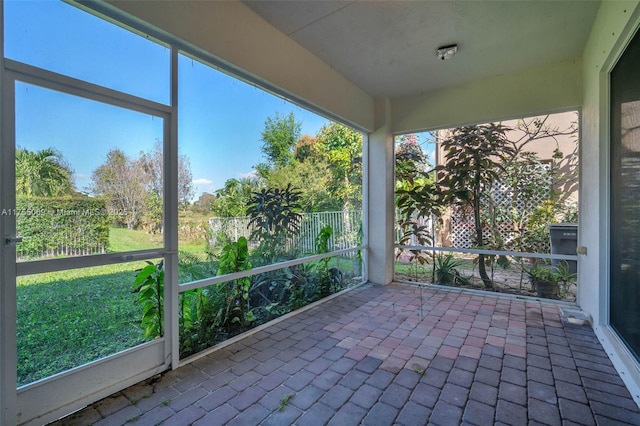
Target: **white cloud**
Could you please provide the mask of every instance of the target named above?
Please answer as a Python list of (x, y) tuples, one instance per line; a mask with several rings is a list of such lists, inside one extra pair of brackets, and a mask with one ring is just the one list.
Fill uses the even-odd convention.
[(213, 183), (213, 181), (205, 178), (200, 178), (192, 181), (193, 184), (200, 185), (209, 185)]

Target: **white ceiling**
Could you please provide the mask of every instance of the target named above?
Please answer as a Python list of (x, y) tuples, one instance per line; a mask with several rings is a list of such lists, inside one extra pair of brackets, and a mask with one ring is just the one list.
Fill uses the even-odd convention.
[[(472, 81), (571, 58), (580, 57), (600, 5), (599, 1), (305, 1), (265, 1), (244, 1), (253, 11), (374, 97), (401, 97), (459, 85)], [(454, 43), (459, 45), (458, 55), (443, 62), (436, 57), (436, 49), (440, 46)]]

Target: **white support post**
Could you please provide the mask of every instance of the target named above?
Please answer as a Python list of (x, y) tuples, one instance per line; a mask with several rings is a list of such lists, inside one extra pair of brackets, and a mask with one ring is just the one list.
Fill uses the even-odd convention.
[(177, 130), (178, 90), (178, 49), (173, 47), (171, 53), (171, 105), (172, 111), (169, 122), (165, 123), (164, 166), (165, 170), (164, 177), (164, 207), (165, 217), (164, 221), (165, 243), (165, 289), (164, 293), (165, 307), (165, 336), (166, 340), (165, 351), (171, 355), (170, 361), (172, 369), (179, 368), (179, 338), (178, 301), (179, 297), (178, 268), (178, 163), (178, 134)]
[(368, 234), (368, 277), (370, 282), (378, 284), (387, 284), (392, 281), (394, 270), (394, 163), (394, 144), (390, 120), (391, 116), (390, 99), (384, 99), (378, 107), (384, 110), (378, 115), (384, 118), (383, 122), (377, 124), (376, 130), (369, 135), (368, 142), (368, 165), (367, 169), (368, 181)]

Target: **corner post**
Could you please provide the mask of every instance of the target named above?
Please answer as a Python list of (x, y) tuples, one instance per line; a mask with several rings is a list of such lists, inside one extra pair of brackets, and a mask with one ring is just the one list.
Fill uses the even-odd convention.
[(376, 284), (388, 284), (393, 280), (394, 268), (394, 177), (395, 173), (394, 156), (394, 140), (391, 131), (391, 101), (386, 98), (375, 101), (375, 113), (376, 119), (375, 130), (369, 134), (368, 155), (368, 228), (369, 232), (368, 239), (369, 254), (368, 259), (368, 273), (369, 281)]

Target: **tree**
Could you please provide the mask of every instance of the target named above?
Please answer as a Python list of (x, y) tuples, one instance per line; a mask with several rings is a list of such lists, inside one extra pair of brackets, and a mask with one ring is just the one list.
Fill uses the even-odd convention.
[[(155, 194), (158, 199), (162, 201), (164, 197), (163, 177), (164, 165), (162, 141), (156, 140), (153, 150), (143, 153), (140, 160), (143, 167), (148, 176), (149, 181), (148, 185), (150, 190)], [(192, 176), (189, 158), (184, 155), (178, 155), (178, 202), (180, 206), (184, 207), (188, 205), (194, 195), (194, 190), (192, 182)]]
[(117, 223), (122, 222), (130, 229), (134, 229), (139, 222), (142, 213), (146, 205), (149, 178), (140, 160), (131, 160), (120, 150), (115, 148), (108, 152), (105, 163), (92, 172), (92, 178), (93, 184), (91, 189), (94, 194), (105, 197)]
[(313, 161), (317, 161), (324, 158), (323, 152), (319, 142), (317, 138), (313, 136), (304, 134), (300, 137), (296, 143), (294, 147), (293, 152), (294, 159), (300, 162)]
[[(139, 157), (134, 159), (127, 157), (121, 149), (115, 148), (108, 152), (105, 163), (93, 171), (91, 191), (106, 198), (110, 208), (116, 214), (113, 218), (116, 223), (126, 224), (127, 228), (133, 229), (141, 225), (152, 232), (162, 232), (162, 224), (164, 200), (164, 161), (161, 141), (156, 141), (153, 150), (146, 152), (141, 152)], [(179, 205), (184, 206), (188, 205), (193, 194), (193, 187), (189, 161), (187, 157), (178, 155), (178, 199)]]
[(288, 116), (281, 116), (277, 112), (274, 118), (268, 117), (265, 121), (265, 127), (261, 134), (263, 144), (261, 148), (268, 161), (270, 167), (280, 167), (289, 165), (293, 157), (293, 148), (296, 144), (300, 136), (301, 123), (297, 122), (292, 111)]
[(345, 212), (353, 208), (358, 208), (361, 201), (361, 191), (362, 151), (363, 143), (361, 133), (335, 122), (331, 123), (322, 127), (317, 137), (330, 167), (332, 178), (330, 189), (334, 196), (342, 201), (342, 208)]
[(254, 229), (251, 235), (252, 240), (259, 241), (260, 245), (258, 249), (259, 257), (266, 264), (273, 263), (286, 253), (294, 237), (299, 234), (302, 218), (302, 213), (300, 203), (300, 192), (289, 185), (285, 189), (273, 188), (263, 189), (253, 193), (247, 213), (250, 217), (250, 224)]
[[(437, 167), (438, 175), (438, 190), (439, 202), (444, 205), (457, 205), (470, 208), (473, 212), (476, 244), (481, 248), (486, 244), (481, 213), (481, 204), (483, 192), (490, 190), (507, 163), (515, 157), (516, 151), (512, 143), (507, 139), (506, 132), (511, 129), (501, 124), (492, 123), (483, 125), (469, 126), (453, 129), (448, 137), (440, 143), (446, 153), (444, 157), (444, 164)], [(484, 254), (479, 254), (478, 259), (479, 274), (486, 288), (494, 287), (487, 273)]]
[(254, 177), (247, 177), (239, 179), (231, 178), (226, 181), (224, 187), (215, 191), (215, 198), (211, 202), (210, 210), (218, 217), (238, 217), (245, 216), (252, 196), (253, 192), (260, 190), (259, 180)]
[(72, 178), (73, 173), (70, 167), (64, 160), (61, 153), (53, 148), (49, 148), (38, 151), (31, 151), (21, 148), (16, 148), (16, 194), (24, 196), (29, 196), (50, 197), (75, 194)]
[(192, 208), (193, 211), (205, 214), (212, 210), (212, 203), (214, 203), (216, 199), (215, 195), (207, 192), (203, 192), (198, 199), (193, 203)]
[(418, 142), (418, 136), (414, 134), (400, 135), (400, 141), (395, 150), (395, 163), (396, 187), (402, 186), (401, 182), (412, 182), (421, 172), (425, 171), (430, 164), (427, 157)]
[(299, 188), (300, 196), (300, 204), (304, 212), (311, 212), (340, 210), (342, 207), (342, 201), (333, 196), (330, 191), (332, 176), (329, 166), (324, 158), (314, 159), (309, 158), (302, 162), (295, 160), (288, 166), (274, 169), (270, 171), (266, 183), (267, 187), (284, 189), (289, 185)]
[[(427, 245), (432, 243), (431, 231), (428, 226), (429, 219), (440, 214), (440, 207), (436, 202), (433, 170), (429, 169), (430, 165), (424, 152), (418, 142), (417, 136), (413, 134), (401, 136), (401, 139), (395, 150), (396, 188), (396, 206), (398, 210), (398, 227), (402, 234), (398, 242), (402, 245), (410, 244), (414, 240), (420, 245)], [(410, 261), (416, 261), (421, 264), (428, 262), (423, 250), (409, 250), (410, 256)]]
[(288, 165), (272, 168), (264, 175), (265, 185), (270, 188), (278, 188), (283, 189), (290, 185), (299, 189), (300, 195), (300, 204), (304, 212), (336, 210), (341, 209), (341, 200), (334, 198), (330, 192), (332, 174), (327, 159), (320, 142), (315, 136), (303, 135), (298, 140), (293, 149), (293, 157)]

